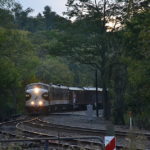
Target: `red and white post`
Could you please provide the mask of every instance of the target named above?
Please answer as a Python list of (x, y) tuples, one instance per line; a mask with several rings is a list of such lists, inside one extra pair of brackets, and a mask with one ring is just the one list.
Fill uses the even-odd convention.
[(105, 136), (104, 141), (105, 146), (105, 150), (116, 150), (116, 140), (115, 136)]

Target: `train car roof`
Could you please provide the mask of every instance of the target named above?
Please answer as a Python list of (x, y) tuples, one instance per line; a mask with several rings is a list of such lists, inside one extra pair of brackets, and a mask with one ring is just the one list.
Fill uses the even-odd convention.
[(59, 88), (64, 89), (68, 89), (68, 87), (67, 86), (59, 85), (50, 84), (50, 87)]
[[(91, 91), (96, 91), (96, 87), (83, 87), (84, 90)], [(103, 89), (102, 88), (98, 88), (98, 91), (103, 91)]]
[(80, 91), (85, 90), (83, 88), (75, 87), (69, 87), (69, 90), (79, 91), (80, 89)]

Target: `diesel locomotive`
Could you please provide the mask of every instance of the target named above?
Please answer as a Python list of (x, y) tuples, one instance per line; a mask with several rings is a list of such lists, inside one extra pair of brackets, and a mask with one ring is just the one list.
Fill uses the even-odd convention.
[[(90, 104), (94, 106), (96, 102), (96, 88), (94, 87), (81, 87), (83, 88), (75, 87), (69, 87), (61, 85), (48, 84), (40, 83), (33, 83), (28, 85), (27, 85), (25, 89), (25, 106), (28, 113), (45, 113), (61, 111), (77, 109), (85, 109), (86, 107), (86, 105)], [(102, 106), (102, 89), (100, 88), (98, 88), (98, 103), (99, 107)]]

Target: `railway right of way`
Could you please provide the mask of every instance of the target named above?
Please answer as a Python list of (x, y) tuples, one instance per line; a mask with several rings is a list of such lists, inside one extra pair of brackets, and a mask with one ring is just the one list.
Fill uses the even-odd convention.
[[(69, 149), (73, 148), (76, 149), (83, 149), (90, 150), (103, 149), (103, 143), (97, 137), (101, 137), (101, 140), (106, 134), (106, 130), (84, 128), (66, 125), (61, 125), (57, 123), (53, 123), (46, 121), (43, 118), (45, 117), (25, 117), (27, 118), (11, 121), (5, 122), (0, 124), (0, 134), (7, 135), (8, 139), (8, 140), (12, 140), (12, 138), (18, 140), (22, 139), (22, 141), (29, 141), (31, 142), (27, 142), (26, 147), (31, 147), (31, 145), (39, 147), (40, 146), (46, 144), (42, 142), (48, 141), (49, 148), (50, 147), (56, 148), (60, 147), (64, 149), (66, 148)], [(127, 133), (126, 131), (117, 131), (116, 134), (117, 139), (123, 138), (124, 139), (126, 137)], [(128, 149), (128, 146), (123, 144), (117, 143), (117, 149), (121, 149), (124, 148)], [(88, 137), (96, 137), (96, 138), (91, 139), (89, 138), (88, 140)], [(135, 133), (135, 136), (137, 136), (141, 133)], [(139, 147), (136, 149), (140, 150), (143, 149)], [(149, 135), (148, 133), (148, 137), (149, 139)], [(85, 139), (82, 138), (85, 137)], [(45, 139), (44, 141), (42, 140)]]

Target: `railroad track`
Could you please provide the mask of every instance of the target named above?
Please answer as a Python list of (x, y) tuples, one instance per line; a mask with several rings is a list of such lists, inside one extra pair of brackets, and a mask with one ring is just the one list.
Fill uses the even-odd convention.
[(104, 135), (105, 132), (101, 131), (103, 132), (97, 132), (97, 129), (96, 131), (91, 129), (80, 128), (76, 127), (65, 126), (63, 125), (53, 124), (46, 122), (43, 121), (39, 119), (38, 119), (31, 121), (27, 121), (20, 124), (21, 126), (21, 124), (27, 127), (33, 127), (31, 128), (36, 129), (40, 130), (39, 129), (47, 131), (45, 132), (50, 131), (55, 131), (58, 135), (60, 132), (63, 136), (63, 133), (70, 133), (71, 135), (75, 134), (82, 135), (93, 136), (97, 136)]
[[(5, 122), (0, 124), (0, 133), (11, 137), (10, 138), (14, 137), (17, 138), (28, 139), (32, 140), (35, 138), (58, 138), (58, 140), (47, 140), (50, 147), (57, 149), (61, 148), (62, 149), (78, 149), (91, 150), (102, 149), (102, 143), (100, 143), (100, 141), (94, 139), (94, 140), (81, 140), (76, 139), (66, 140), (59, 140), (61, 136), (62, 137), (70, 137), (73, 135), (78, 134), (76, 135), (100, 136), (104, 136), (106, 133), (106, 131), (104, 130), (86, 129), (86, 128), (73, 127), (55, 124), (50, 123), (42, 120), (39, 118), (29, 118), (25, 119), (22, 119)], [(25, 145), (22, 145), (23, 148), (23, 146), (30, 147), (35, 146), (39, 147), (39, 146), (44, 144), (43, 140), (39, 140), (38, 142), (30, 142)], [(16, 132), (12, 132), (8, 130), (4, 131), (5, 130), (1, 130), (1, 126), (5, 126), (3, 125), (11, 126), (11, 129), (16, 129)], [(116, 136), (124, 136), (128, 133), (124, 132), (121, 132), (123, 133), (117, 133), (118, 135)], [(125, 148), (121, 145), (117, 145), (117, 149), (122, 149)]]
[[(8, 139), (14, 138), (19, 139), (30, 140), (34, 140), (34, 138), (41, 138), (39, 139), (48, 138), (56, 138), (56, 136), (44, 133), (39, 131), (40, 130), (34, 131), (30, 129), (26, 129), (23, 125), (24, 125), (30, 122), (33, 122), (39, 119), (35, 118), (31, 119), (27, 118), (29, 119), (22, 119), (5, 122), (1, 123), (0, 126), (0, 133), (9, 137)], [(60, 140), (62, 141), (56, 140), (48, 140), (48, 143), (51, 148), (59, 149), (60, 148), (65, 150), (66, 149), (75, 149), (73, 150), (80, 149), (89, 150), (93, 150), (100, 149), (101, 145), (98, 143), (94, 143), (89, 141), (77, 140), (69, 139), (71, 140)], [(25, 144), (21, 144), (21, 147), (38, 147), (45, 144), (45, 141), (41, 140), (37, 141), (27, 142)], [(35, 128), (34, 126), (33, 128)]]
[[(37, 128), (43, 128), (49, 130), (49, 129), (54, 130), (56, 130), (62, 132), (60, 131), (64, 132), (62, 131), (69, 132), (69, 130), (72, 134), (73, 132), (75, 133), (79, 133), (84, 135), (99, 136), (105, 136), (107, 134), (106, 130), (94, 129), (85, 128), (77, 127), (63, 125), (51, 123), (46, 121), (44, 121), (39, 118), (36, 119), (30, 122), (26, 122), (29, 126), (29, 123), (32, 127), (33, 126)], [(120, 131), (116, 130), (115, 133), (116, 136), (119, 137), (124, 137), (128, 135), (129, 133), (129, 131)], [(148, 133), (143, 133), (135, 131), (132, 132), (133, 135), (137, 136), (141, 135), (147, 137), (150, 141), (150, 134)]]
[[(46, 132), (51, 128), (45, 128), (42, 124), (41, 126), (41, 123), (39, 127), (38, 124), (40, 122), (36, 123), (39, 119), (32, 119), (34, 120), (25, 121), (21, 122), (16, 125), (16, 128), (25, 133), (29, 133), (31, 138), (32, 137), (34, 136), (32, 135), (36, 135), (36, 137), (42, 136), (44, 138), (48, 137), (52, 138), (52, 137), (60, 139), (59, 135), (52, 133), (53, 134), (44, 133)], [(65, 148), (82, 149), (84, 148), (86, 150), (93, 150), (100, 149), (101, 146), (102, 148), (102, 144), (97, 142), (88, 141), (82, 140), (68, 139), (70, 140), (60, 140), (62, 141), (56, 140), (48, 140), (50, 146), (53, 146)], [(54, 129), (53, 127), (52, 131)], [(35, 130), (36, 128), (38, 130)], [(43, 130), (44, 128), (45, 132)], [(33, 128), (34, 130), (32, 130)], [(42, 128), (42, 132), (41, 130)], [(67, 132), (66, 130), (65, 132)], [(38, 126), (38, 129), (37, 127)], [(63, 136), (64, 138), (64, 135)]]
[[(26, 122), (26, 126), (29, 126), (33, 128), (38, 130), (42, 128), (43, 129), (47, 131), (55, 131), (61, 135), (61, 136), (65, 136), (64, 132), (65, 133), (70, 133), (70, 135), (79, 134), (77, 135), (99, 136), (104, 136), (106, 134), (106, 130), (89, 129), (85, 128), (73, 127), (61, 125), (55, 124), (50, 123), (42, 120), (38, 118), (35, 120), (30, 122)], [(125, 139), (125, 137), (126, 137), (128, 133), (126, 132), (122, 132), (124, 131), (120, 132), (118, 131), (116, 134), (118, 139), (122, 137)], [(124, 146), (118, 142), (117, 147), (119, 149), (124, 148), (124, 147), (128, 148), (128, 144), (124, 145)], [(136, 136), (140, 133), (134, 133)], [(127, 140), (126, 142), (128, 142)]]
[[(28, 120), (32, 118), (30, 117), (24, 117), (20, 119), (16, 119), (0, 123), (0, 133), (1, 139), (7, 140), (16, 139), (33, 139), (31, 138), (30, 138), (26, 132), (23, 132), (17, 128), (16, 127), (17, 124), (26, 120)], [(36, 142), (32, 142), (28, 141), (27, 142), (23, 142), (19, 143), (18, 147), (19, 146), (22, 147), (24, 150), (24, 148), (26, 149), (30, 147), (32, 148), (36, 148), (40, 147), (40, 143), (38, 142), (34, 143)], [(5, 149), (8, 145), (8, 143), (7, 143), (3, 145)]]
[(0, 123), (0, 134), (12, 137), (16, 137), (20, 138), (21, 137), (25, 137), (18, 134), (16, 134), (17, 130), (16, 132), (16, 124), (25, 120), (26, 120), (26, 117), (19, 119), (15, 119), (8, 121)]

